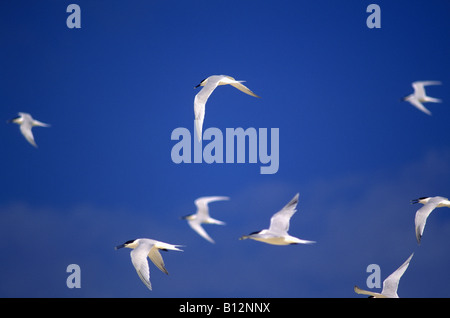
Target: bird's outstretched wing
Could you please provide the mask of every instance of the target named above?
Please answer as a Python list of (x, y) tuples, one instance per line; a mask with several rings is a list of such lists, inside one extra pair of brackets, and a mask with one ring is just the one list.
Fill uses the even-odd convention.
[(207, 101), (209, 97), (217, 86), (219, 81), (217, 80), (208, 80), (206, 84), (194, 98), (194, 106), (195, 124), (197, 135), (199, 142), (202, 138), (202, 128), (205, 115), (205, 106)]
[(439, 81), (415, 81), (417, 82), (413, 82), (412, 85), (414, 89), (414, 95), (418, 98), (425, 98), (426, 95), (424, 86), (435, 85), (439, 85), (442, 83)]
[(278, 212), (274, 214), (271, 218), (270, 224), (269, 231), (276, 233), (282, 234), (286, 234), (289, 229), (290, 218), (291, 218), (293, 214), (297, 211), (296, 209), (298, 202), (299, 194), (297, 193), (291, 201)]
[(242, 81), (236, 81), (230, 84), (230, 85), (251, 96), (259, 98), (261, 97), (257, 95), (251, 91), (251, 90), (241, 83)]
[(147, 256), (149, 253), (153, 245), (147, 244), (140, 244), (137, 248), (133, 249), (130, 254), (132, 262), (136, 270), (138, 275), (144, 284), (152, 291), (152, 288), (150, 280), (150, 276), (149, 265), (147, 260)]
[(386, 278), (383, 282), (383, 288), (381, 294), (385, 295), (386, 297), (393, 298), (398, 298), (398, 296), (397, 291), (400, 279), (405, 272), (408, 267), (411, 260), (414, 254), (414, 253), (409, 256), (409, 257), (399, 268)]
[(430, 111), (417, 99), (416, 98), (412, 98), (408, 100), (410, 103), (418, 109), (427, 114), (431, 116), (432, 115)]
[(205, 239), (212, 243), (215, 243), (213, 239), (211, 238), (198, 221), (194, 220), (189, 220), (188, 223), (192, 229)]
[(163, 272), (166, 274), (168, 274), (168, 272), (166, 268), (162, 257), (160, 253), (158, 248), (155, 246), (153, 246), (150, 250), (148, 254), (148, 256), (153, 263)]

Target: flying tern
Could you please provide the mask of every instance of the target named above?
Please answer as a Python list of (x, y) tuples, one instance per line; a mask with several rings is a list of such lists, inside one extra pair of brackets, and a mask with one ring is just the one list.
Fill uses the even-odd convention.
[(196, 86), (194, 88), (201, 86), (203, 86), (199, 93), (195, 96), (194, 103), (195, 124), (198, 140), (201, 141), (202, 137), (202, 128), (205, 115), (205, 105), (209, 97), (218, 85), (225, 85), (229, 84), (243, 92), (254, 97), (261, 98), (249, 89), (241, 83), (246, 81), (238, 81), (233, 78), (229, 76), (223, 75), (213, 75), (203, 80)]
[(115, 247), (116, 250), (124, 247), (133, 249), (130, 254), (132, 262), (142, 282), (152, 291), (152, 286), (150, 280), (150, 273), (147, 255), (153, 263), (164, 273), (169, 274), (165, 267), (164, 262), (160, 253), (159, 250), (166, 250), (183, 251), (177, 247), (181, 247), (181, 245), (174, 245), (147, 238), (142, 238), (138, 239), (130, 240), (120, 245)]
[(360, 289), (358, 286), (354, 286), (354, 291), (359, 294), (368, 295), (373, 298), (399, 298), (397, 291), (400, 279), (405, 272), (408, 267), (411, 260), (414, 254), (413, 252), (409, 257), (399, 268), (386, 278), (383, 282), (383, 287), (381, 293), (374, 292)]
[(195, 204), (197, 208), (196, 213), (192, 214), (183, 217), (181, 218), (186, 219), (191, 228), (195, 231), (201, 236), (210, 242), (214, 244), (214, 241), (203, 228), (201, 224), (213, 224), (224, 225), (225, 223), (210, 217), (208, 204), (211, 202), (223, 200), (229, 200), (229, 197), (221, 196), (210, 196), (206, 197), (201, 197), (195, 200)]
[(442, 101), (439, 99), (427, 96), (425, 90), (425, 86), (434, 85), (439, 85), (442, 83), (439, 81), (418, 81), (411, 83), (414, 89), (414, 93), (407, 96), (402, 99), (403, 101), (407, 101), (420, 110), (429, 115), (432, 113), (422, 104), (428, 102), (432, 102), (437, 103)]
[(260, 231), (253, 232), (247, 235), (240, 237), (241, 240), (246, 239), (251, 239), (263, 242), (274, 245), (306, 244), (316, 243), (314, 241), (304, 240), (292, 236), (288, 234), (289, 226), (290, 219), (296, 211), (296, 207), (298, 203), (299, 194), (297, 193), (294, 197), (283, 209), (276, 213), (271, 217), (269, 229), (264, 229)]
[(418, 203), (424, 204), (425, 205), (416, 211), (415, 218), (415, 230), (417, 242), (420, 243), (424, 230), (426, 222), (428, 217), (435, 208), (444, 207), (450, 207), (450, 201), (446, 198), (438, 196), (434, 197), (423, 197), (411, 201), (413, 204)]
[(32, 128), (36, 126), (45, 127), (49, 127), (50, 125), (39, 121), (32, 118), (30, 114), (22, 112), (19, 112), (17, 117), (16, 117), (12, 119), (8, 120), (8, 123), (15, 123), (19, 125), (20, 125), (20, 130), (23, 135), (29, 143), (35, 147), (37, 147), (32, 131)]

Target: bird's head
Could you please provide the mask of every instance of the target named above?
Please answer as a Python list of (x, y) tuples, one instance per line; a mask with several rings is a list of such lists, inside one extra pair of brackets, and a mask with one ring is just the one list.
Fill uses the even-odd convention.
[(13, 123), (20, 124), (21, 117), (20, 116), (16, 116), (18, 117), (15, 117), (11, 119), (7, 120), (7, 123)]
[(115, 247), (116, 250), (122, 248), (131, 248), (133, 249), (137, 247), (138, 245), (138, 240), (136, 239), (132, 240), (130, 240), (122, 244)]
[(263, 231), (265, 231), (263, 230), (261, 231), (256, 231), (251, 233), (247, 235), (244, 235), (239, 238), (239, 240), (242, 240), (250, 238), (250, 236), (259, 234)]
[(207, 78), (204, 79), (196, 86), (193, 88), (199, 88), (197, 87), (204, 86), (206, 84), (207, 80)]
[(422, 197), (420, 198), (411, 200), (411, 204), (421, 203), (424, 204), (428, 202), (430, 198), (431, 197)]
[(195, 214), (188, 214), (190, 215), (181, 216), (180, 218), (184, 220), (193, 220), (195, 218)]
[(410, 95), (407, 95), (402, 97), (401, 96), (400, 101), (407, 101), (408, 100)]

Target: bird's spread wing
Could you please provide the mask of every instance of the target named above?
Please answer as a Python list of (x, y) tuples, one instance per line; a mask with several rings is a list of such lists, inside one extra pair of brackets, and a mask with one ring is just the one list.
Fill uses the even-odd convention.
[(223, 200), (228, 200), (229, 198), (228, 197), (220, 196), (212, 196), (208, 197), (202, 197), (195, 200), (195, 204), (197, 208), (197, 212), (198, 216), (201, 220), (205, 219), (209, 217), (209, 211), (208, 204), (211, 202)]
[(200, 141), (202, 137), (202, 128), (205, 115), (205, 105), (209, 97), (217, 86), (219, 81), (208, 80), (206, 84), (194, 98), (194, 107), (195, 123), (198, 140)]
[(149, 252), (153, 245), (147, 244), (140, 244), (137, 248), (133, 249), (130, 254), (133, 264), (140, 278), (145, 285), (151, 290), (152, 288), (150, 280), (150, 274), (149, 267), (147, 259)]
[(439, 85), (442, 83), (439, 81), (415, 81), (417, 82), (413, 82), (412, 85), (414, 89), (414, 95), (418, 98), (424, 98), (426, 95), (424, 86), (433, 85)]
[(273, 215), (271, 219), (270, 224), (269, 231), (281, 234), (286, 234), (289, 229), (289, 223), (292, 216), (296, 211), (296, 207), (298, 203), (299, 194), (296, 194), (292, 200), (281, 210)]
[(166, 268), (162, 257), (160, 253), (158, 248), (155, 246), (153, 246), (150, 250), (148, 254), (148, 256), (153, 263), (163, 272), (166, 274), (168, 274), (168, 272)]
[(425, 113), (429, 115), (431, 115), (431, 113), (418, 99), (414, 98), (408, 100), (410, 103), (418, 109)]
[(20, 130), (22, 134), (30, 144), (31, 144), (35, 147), (37, 147), (37, 145), (35, 142), (34, 137), (32, 131), (32, 127), (31, 122), (27, 121), (24, 121), (20, 126)]
[(442, 198), (438, 197), (429, 200), (423, 207), (418, 210), (417, 211), (415, 217), (415, 226), (416, 238), (419, 244), (423, 234), (426, 221), (431, 212), (437, 207), (442, 200)]
[(188, 223), (192, 229), (205, 239), (212, 243), (216, 243), (214, 241), (203, 228), (199, 222), (195, 220), (189, 220)]
[(354, 289), (355, 293), (360, 294), (368, 295), (377, 298), (384, 298), (387, 297), (382, 295), (382, 294), (370, 291), (364, 290), (358, 287), (359, 286), (354, 286)]
[(255, 97), (260, 98), (260, 96), (259, 96), (254, 93), (249, 89), (238, 81), (236, 81), (232, 83), (229, 84), (232, 85), (234, 87), (247, 94)]
[(205, 112), (205, 104), (200, 104), (202, 103), (197, 104), (196, 100), (195, 102), (195, 120), (194, 118), (196, 133), (198, 142), (199, 141), (201, 141), (202, 137), (202, 129), (204, 120)]
[(409, 257), (401, 266), (384, 280), (383, 285), (382, 294), (390, 298), (398, 298), (397, 292), (398, 286), (400, 279), (405, 272), (408, 267), (411, 260), (414, 254), (414, 253), (409, 256)]

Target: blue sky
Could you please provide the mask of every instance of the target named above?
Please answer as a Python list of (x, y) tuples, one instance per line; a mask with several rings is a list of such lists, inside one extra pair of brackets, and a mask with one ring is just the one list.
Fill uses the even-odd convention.
[[(0, 4), (0, 93), (2, 104), (0, 111), (0, 238), (2, 242), (0, 268), (0, 297), (363, 297), (353, 292), (353, 285), (366, 286), (368, 264), (379, 264), (382, 280), (415, 253), (398, 289), (399, 297), (449, 297), (447, 273), (450, 263), (446, 243), (450, 238), (450, 215), (445, 207), (430, 214), (421, 245), (417, 245), (414, 233), (414, 214), (418, 207), (410, 204), (410, 200), (424, 196), (450, 196), (450, 92), (450, 42), (450, 4), (445, 1), (213, 1), (7, 1)], [(222, 74), (241, 80), (262, 99), (250, 97), (229, 86), (218, 87), (207, 103), (204, 128), (279, 128), (279, 170), (275, 175), (260, 174), (260, 164), (173, 164), (171, 131), (181, 126), (193, 131), (194, 86), (208, 76)], [(130, 261), (129, 250), (113, 250), (116, 245), (141, 236), (185, 246), (183, 252), (164, 252), (163, 256), (170, 275), (166, 276), (150, 263), (152, 292), (141, 283)], [(298, 210), (291, 220), (290, 235), (318, 242), (314, 245), (272, 246), (260, 242), (237, 240), (242, 235), (268, 227), (270, 218), (298, 192), (300, 196)], [(226, 226), (204, 225), (217, 244), (211, 244), (192, 231), (180, 217), (195, 211), (194, 199), (209, 195), (229, 196), (231, 200), (211, 204), (211, 216), (226, 222)], [(439, 80), (444, 84), (427, 88), (428, 95), (444, 100), (439, 104), (428, 104), (432, 117), (399, 100), (412, 92), (411, 82), (418, 80)], [(28, 112), (52, 127), (32, 129), (39, 149), (28, 144), (15, 125), (5, 123), (19, 112)], [(77, 263), (81, 269), (81, 289), (71, 289), (66, 286), (66, 266)], [(81, 29), (68, 29), (66, 7), (73, 2), (81, 7)], [(368, 29), (366, 7), (373, 2), (381, 7), (381, 29)]]

